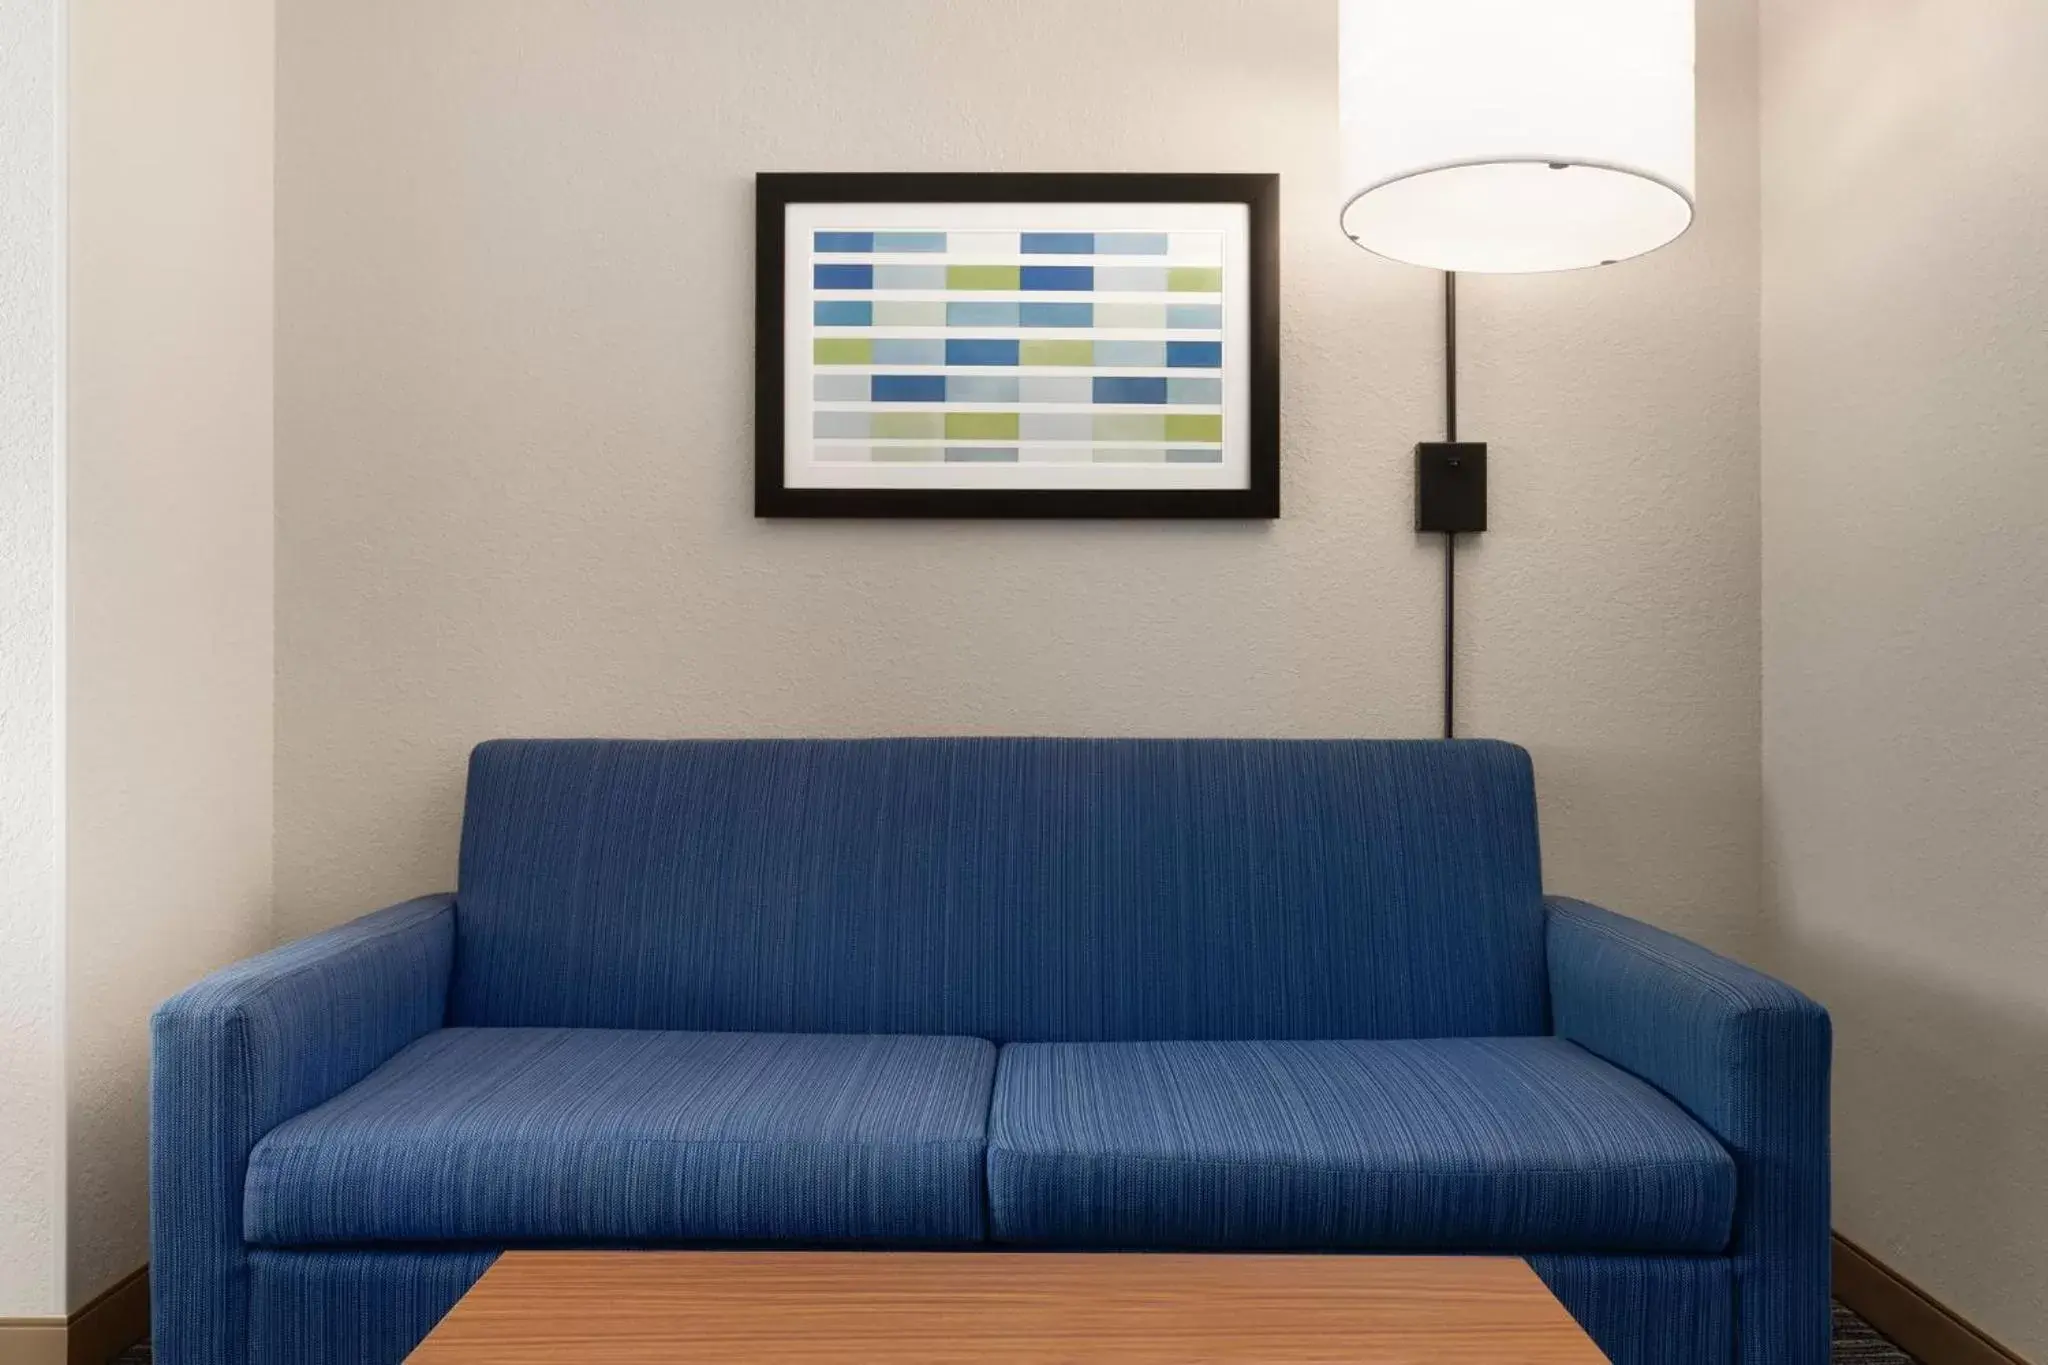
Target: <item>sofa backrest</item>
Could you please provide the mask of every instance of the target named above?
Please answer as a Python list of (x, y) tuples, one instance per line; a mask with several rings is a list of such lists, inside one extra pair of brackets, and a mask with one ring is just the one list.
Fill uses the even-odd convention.
[(1005, 1041), (1272, 1038), (1364, 1038), (1531, 1034), (1546, 1027), (1542, 911), (1532, 770), (1522, 749), (1492, 742), (954, 739), (855, 741), (494, 741), (472, 755), (461, 857), (451, 1021), (457, 1025), (974, 1035)]

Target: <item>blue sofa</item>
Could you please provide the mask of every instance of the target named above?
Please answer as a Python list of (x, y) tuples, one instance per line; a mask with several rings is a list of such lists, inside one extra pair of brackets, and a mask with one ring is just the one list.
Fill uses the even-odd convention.
[(153, 1022), (152, 1207), (156, 1354), (165, 1365), (397, 1362), (507, 1246), (737, 1245), (1382, 1250), (1523, 1254), (1617, 1363), (1823, 1365), (1828, 1348), (1828, 1016), (1795, 990), (1644, 924), (1541, 892), (1533, 772), (1523, 750), (1493, 742), (885, 740), (716, 742), (510, 741), (483, 744), (471, 759), (458, 891), (396, 906), (217, 973), (162, 1006)]

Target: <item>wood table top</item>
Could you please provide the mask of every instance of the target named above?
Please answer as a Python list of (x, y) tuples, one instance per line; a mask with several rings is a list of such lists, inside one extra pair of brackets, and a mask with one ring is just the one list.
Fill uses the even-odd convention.
[(1362, 1365), (1604, 1365), (1605, 1358), (1522, 1260), (1467, 1257), (1009, 1253), (1005, 1252), (506, 1252), (408, 1359), (412, 1365), (642, 1364), (656, 1362), (788, 1362), (792, 1365), (922, 1365), (969, 1361), (1003, 1365), (1192, 1365), (1288, 1365), (1339, 1361)]

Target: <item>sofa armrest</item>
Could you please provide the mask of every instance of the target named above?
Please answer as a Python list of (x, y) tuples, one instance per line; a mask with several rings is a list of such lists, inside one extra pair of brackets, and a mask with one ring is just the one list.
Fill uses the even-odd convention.
[(1666, 932), (1582, 902), (1552, 897), (1548, 905), (1547, 951), (1555, 1033), (1650, 1082), (1681, 1104), (1727, 1146), (1739, 1171), (1736, 1211), (1730, 1250), (1737, 1282), (1737, 1359), (1748, 1365), (1826, 1365), (1829, 1343), (1829, 1083), (1831, 1024), (1825, 1009), (1793, 988)]
[(247, 1258), (242, 1235), (243, 1190), (249, 1151), (274, 1127), (338, 1094), (444, 1021), (454, 942), (453, 897), (443, 895), (406, 902), (218, 971), (161, 1005), (152, 1018), (150, 1175), (154, 1350), (165, 1365), (213, 1365), (247, 1360)]

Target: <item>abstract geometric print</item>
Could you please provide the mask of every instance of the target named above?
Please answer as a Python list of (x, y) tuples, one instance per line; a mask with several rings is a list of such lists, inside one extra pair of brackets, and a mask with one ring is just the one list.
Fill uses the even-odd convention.
[(846, 225), (810, 232), (812, 450), (815, 461), (875, 464), (1216, 465), (1224, 460), (1225, 233), (1218, 231), (928, 230)]

